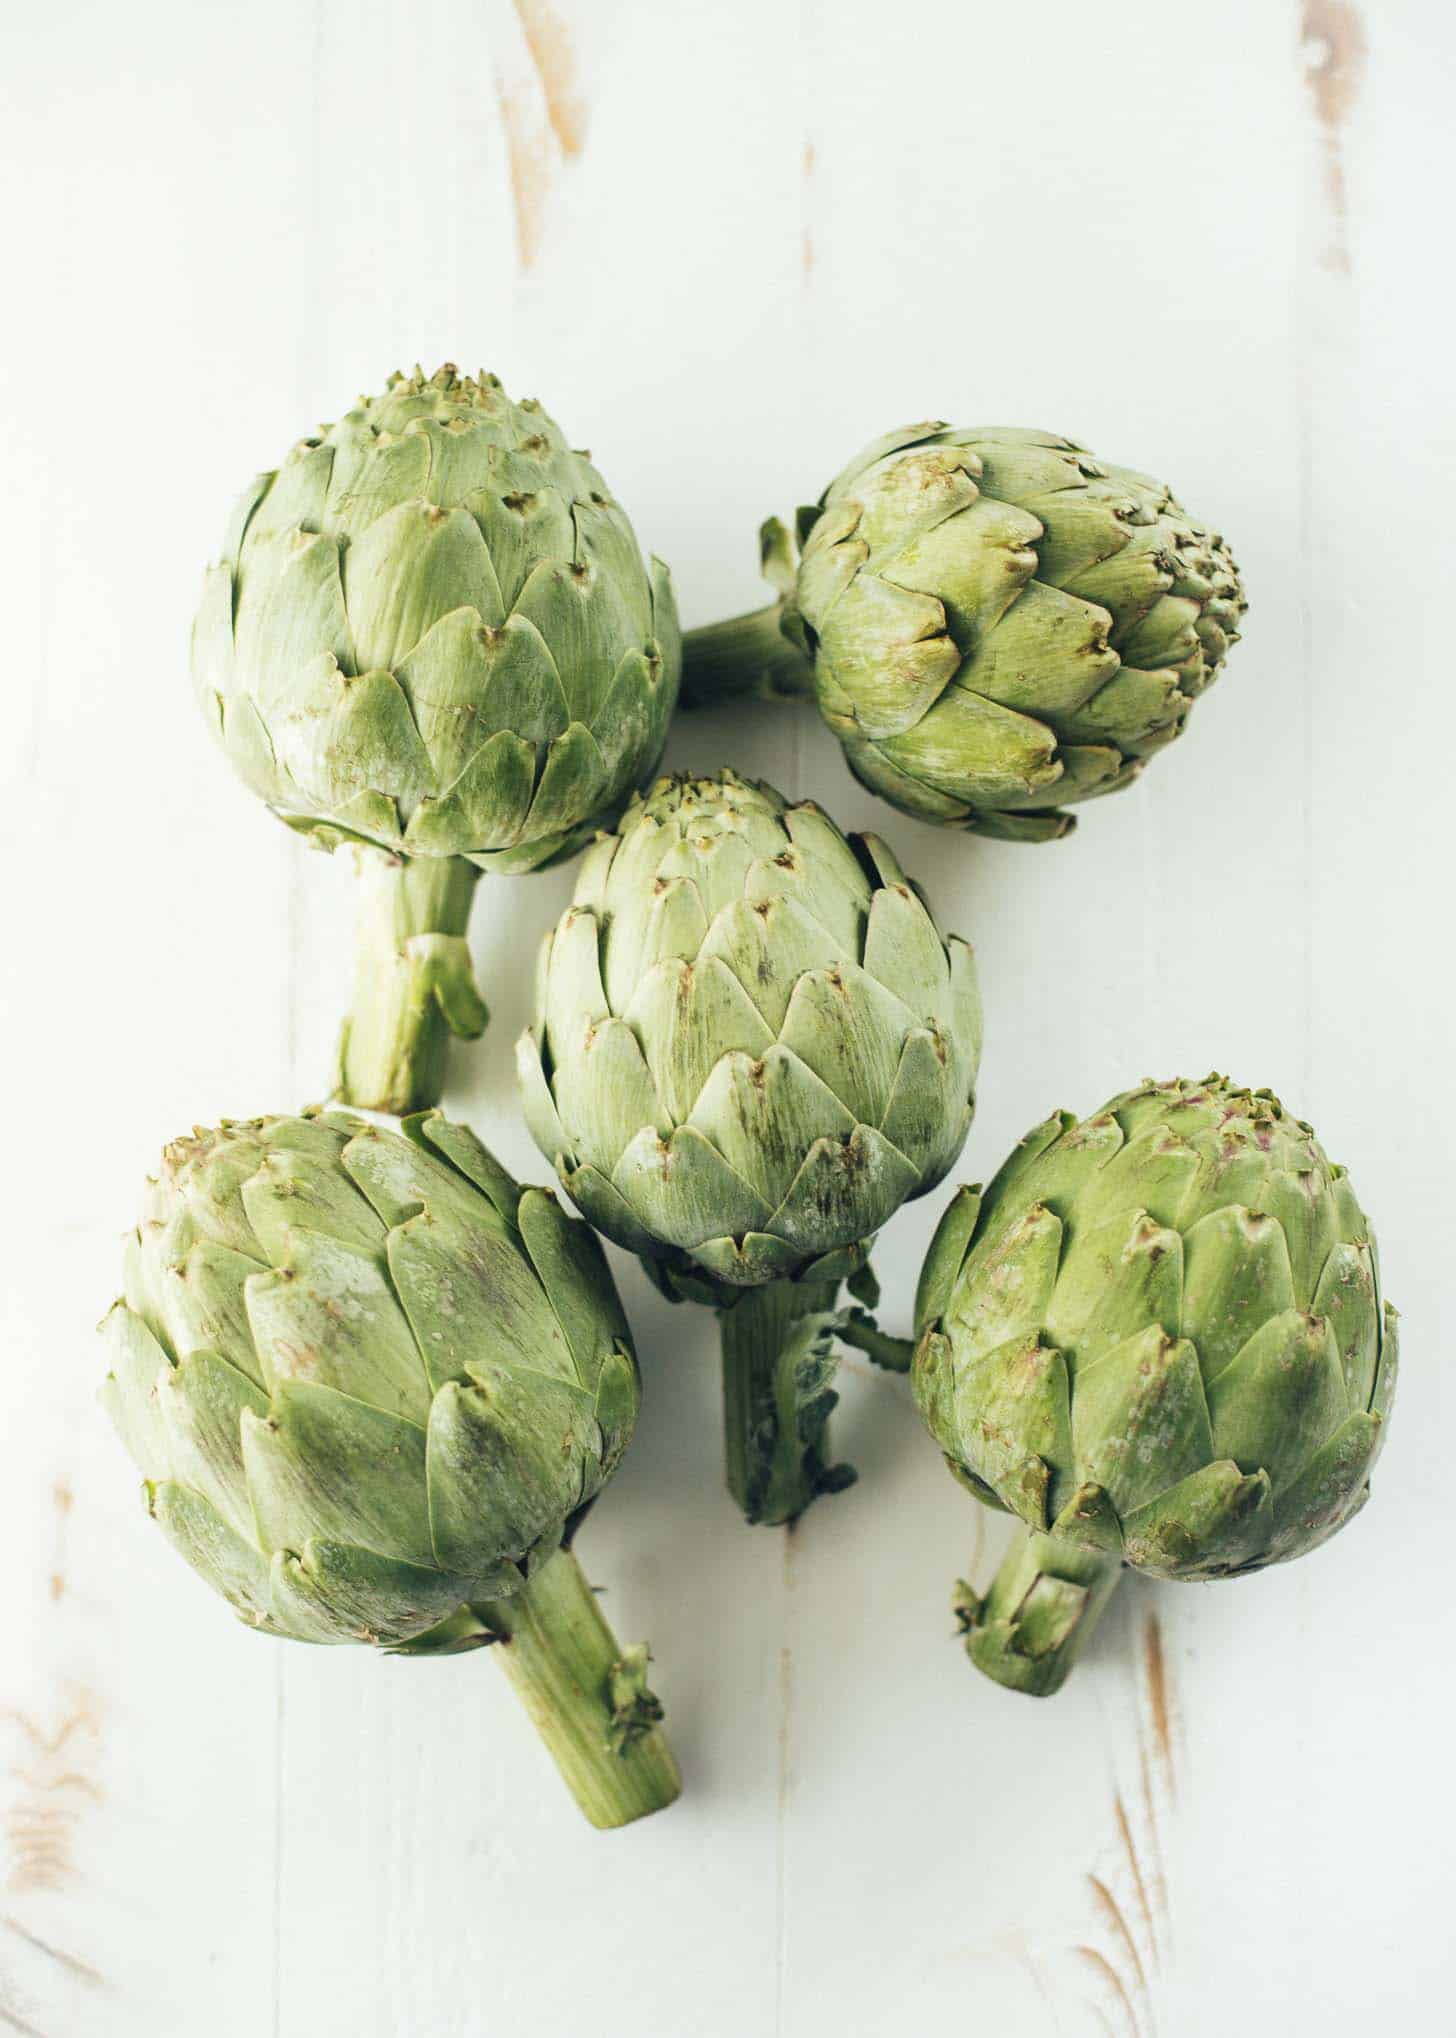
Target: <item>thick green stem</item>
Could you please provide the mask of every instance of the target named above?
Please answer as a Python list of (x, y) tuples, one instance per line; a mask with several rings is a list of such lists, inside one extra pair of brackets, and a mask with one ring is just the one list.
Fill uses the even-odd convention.
[(1045, 1696), (1059, 1691), (1091, 1636), (1122, 1572), (1121, 1557), (1037, 1532), (1023, 1531), (1006, 1555), (984, 1599), (961, 1581), (953, 1604), (966, 1636), (966, 1651), (978, 1668), (997, 1682), (1030, 1695)]
[(707, 707), (741, 700), (813, 697), (813, 673), (811, 663), (784, 635), (780, 627), (781, 604), (776, 603), (762, 610), (687, 632), (683, 639), (682, 706)]
[(750, 1523), (780, 1525), (796, 1519), (819, 1494), (839, 1490), (853, 1481), (853, 1468), (827, 1463), (827, 1423), (838, 1398), (831, 1384), (836, 1365), (833, 1311), (839, 1283), (783, 1280), (745, 1289), (720, 1313), (727, 1485)]
[(397, 858), (363, 847), (357, 853), (360, 891), (354, 999), (340, 1039), (337, 1093), (342, 1102), (401, 1115), (437, 1104), (443, 1091), (449, 1035), (473, 1039), (483, 1031), (488, 1014), (474, 981), (465, 934), (479, 870), (461, 857)]
[(620, 1648), (572, 1551), (562, 1548), (514, 1594), (476, 1609), (502, 1642), (492, 1652), (503, 1665), (565, 1781), (587, 1819), (601, 1830), (618, 1827), (670, 1805), (681, 1792), (678, 1766), (657, 1724), (663, 1709), (645, 1684), (646, 1648)]

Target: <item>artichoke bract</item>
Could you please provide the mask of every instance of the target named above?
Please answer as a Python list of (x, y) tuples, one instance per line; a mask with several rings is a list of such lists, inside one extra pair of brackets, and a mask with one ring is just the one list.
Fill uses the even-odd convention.
[(619, 1463), (638, 1416), (639, 1382), (630, 1334), (598, 1241), (545, 1191), (518, 1186), (471, 1133), (429, 1113), (392, 1132), (346, 1113), (231, 1122), (168, 1145), (127, 1249), (124, 1292), (102, 1325), (114, 1360), (102, 1400), (144, 1480), (148, 1509), (175, 1547), (248, 1624), (268, 1634), (418, 1655), (449, 1654), (493, 1642), (583, 1812), (598, 1826), (616, 1826), (671, 1802), (681, 1786), (646, 1679), (646, 1648), (619, 1648), (569, 1547), (574, 1526)]
[(942, 936), (924, 900), (878, 837), (845, 837), (812, 801), (792, 805), (770, 787), (724, 772), (715, 778), (665, 777), (585, 857), (571, 907), (542, 946), (536, 1021), (517, 1046), (527, 1124), (573, 1200), (604, 1235), (637, 1254), (665, 1293), (709, 1303), (721, 1310), (728, 1483), (750, 1520), (782, 1523), (852, 1475), (826, 1461), (835, 1297), (844, 1278), (862, 1298), (873, 1292), (867, 1261), (872, 1238), (903, 1202), (930, 1189), (953, 1165), (971, 1121), (982, 1031), (973, 953), (961, 939)]
[(1386, 1429), (1397, 1373), (1396, 1312), (1382, 1300), (1374, 1235), (1344, 1170), (1329, 1162), (1308, 1124), (1289, 1115), (1273, 1095), (1210, 1078), (1143, 1083), (1082, 1122), (1059, 1112), (1026, 1136), (984, 1193), (963, 1188), (943, 1217), (920, 1278), (913, 1376), (918, 1406), (952, 1469), (981, 1501), (1014, 1514), (1027, 1526), (984, 1598), (962, 1584), (956, 1601), (972, 1661), (999, 1682), (1041, 1696), (1060, 1688), (1125, 1566), (1174, 1581), (1235, 1577), (1304, 1554), (1328, 1540), (1363, 1506)]
[(684, 649), (683, 701), (702, 706), (730, 697), (812, 694), (859, 780), (917, 818), (1014, 841), (1052, 840), (1074, 825), (1066, 806), (1121, 789), (1184, 727), (1193, 702), (1218, 674), (1246, 607), (1239, 575), (1223, 539), (1188, 514), (1166, 486), (1136, 471), (1104, 464), (1071, 440), (1026, 429), (955, 429), (935, 420), (886, 434), (852, 461), (798, 520), (799, 559), (785, 526), (772, 519), (761, 528), (763, 566), (781, 601), (750, 616), (688, 632)]
[(345, 1102), (402, 1113), (439, 1101), (449, 1035), (478, 1036), (487, 1020), (464, 937), (480, 872), (526, 872), (574, 854), (656, 768), (679, 687), (680, 641), (670, 581), (661, 561), (644, 562), (628, 519), (599, 474), (534, 400), (512, 403), (494, 376), (462, 377), (448, 364), (431, 377), (394, 375), (383, 392), (296, 445), (278, 470), (260, 475), (237, 504), (219, 563), (209, 571), (193, 635), (193, 676), (203, 711), (240, 776), (278, 815), (320, 847), (354, 846), (364, 874), (356, 997), (340, 1043), (338, 1093)]

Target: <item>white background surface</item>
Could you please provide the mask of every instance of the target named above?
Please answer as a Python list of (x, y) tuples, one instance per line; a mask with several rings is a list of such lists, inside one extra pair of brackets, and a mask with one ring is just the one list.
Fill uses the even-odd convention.
[[(0, 550), (5, 580), (5, 1415), (0, 1440), (0, 2029), (85, 2038), (679, 2038), (1365, 2032), (1373, 2019), (1442, 2029), (1452, 1987), (1450, 1459), (1450, 968), (1451, 14), (1434, 0), (1246, 0), (1012, 7), (974, 0), (666, 0), (85, 6), (64, 0), (6, 14), (0, 159), (8, 216)], [(980, 1177), (1054, 1105), (1086, 1111), (1138, 1076), (1220, 1068), (1278, 1089), (1352, 1169), (1404, 1317), (1405, 1379), (1372, 1508), (1323, 1554), (1236, 1586), (1127, 1588), (1066, 1694), (1041, 1706), (979, 1680), (951, 1641), (951, 1579), (987, 1575), (1004, 1536), (944, 1476), (898, 1382), (849, 1369), (836, 1440), (862, 1481), (785, 1535), (740, 1527), (721, 1487), (712, 1319), (662, 1303), (618, 1257), (650, 1394), (633, 1454), (580, 1544), (621, 1637), (649, 1635), (689, 1789), (670, 1814), (609, 1837), (580, 1823), (488, 1654), (432, 1666), (270, 1643), (235, 1626), (150, 1529), (93, 1398), (122, 1232), (163, 1139), (194, 1121), (303, 1104), (325, 1088), (346, 987), (350, 873), (298, 844), (231, 781), (188, 702), (185, 639), (201, 569), (246, 478), (397, 365), (452, 357), (544, 398), (673, 566), (688, 623), (756, 603), (756, 523), (811, 496), (864, 439), (909, 417), (1046, 425), (1159, 474), (1231, 536), (1252, 594), (1246, 637), (1182, 743), (1059, 846), (1019, 848), (936, 834), (856, 788), (812, 715), (682, 722), (671, 762), (738, 765), (886, 834), (980, 957), (989, 1015), (981, 1108), (963, 1172)], [(526, 1015), (526, 950), (569, 895), (569, 871), (482, 885), (473, 942), (495, 1020), (447, 1098), (519, 1172), (542, 1174), (513, 1102), (509, 1048)], [(899, 1322), (944, 1190), (885, 1234), (886, 1320)]]

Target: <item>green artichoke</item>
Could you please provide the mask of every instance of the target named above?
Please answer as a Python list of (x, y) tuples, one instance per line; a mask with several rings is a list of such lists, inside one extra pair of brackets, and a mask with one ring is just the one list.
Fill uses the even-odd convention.
[(617, 1825), (671, 1802), (680, 1785), (645, 1678), (646, 1650), (618, 1648), (568, 1546), (574, 1526), (617, 1465), (636, 1424), (640, 1386), (628, 1328), (597, 1240), (544, 1190), (519, 1187), (470, 1133), (430, 1113), (391, 1132), (344, 1113), (226, 1123), (169, 1145), (126, 1254), (125, 1293), (102, 1325), (114, 1360), (102, 1400), (146, 1483), (147, 1507), (172, 1543), (248, 1624), (273, 1635), (432, 1656), (494, 1642), (580, 1806), (595, 1825)]
[(1382, 1301), (1374, 1237), (1344, 1170), (1328, 1161), (1309, 1125), (1288, 1115), (1269, 1091), (1250, 1092), (1213, 1075), (1200, 1082), (1145, 1082), (1082, 1123), (1060, 1112), (1026, 1135), (984, 1194), (964, 1188), (948, 1208), (925, 1261), (918, 1296), (914, 1385), (920, 1410), (953, 1471), (981, 1501), (1017, 1515), (1027, 1526), (984, 1599), (962, 1585), (957, 1602), (972, 1660), (997, 1681), (1038, 1695), (1056, 1691), (1072, 1667), (1124, 1565), (1170, 1580), (1229, 1578), (1305, 1554), (1329, 1538), (1363, 1506), (1394, 1393), (1397, 1367), (1396, 1312)]
[(277, 471), (259, 475), (237, 505), (220, 562), (209, 571), (193, 635), (193, 673), (203, 711), (241, 777), (282, 818), (323, 848), (352, 844), (368, 874), (361, 920), (357, 995), (341, 1041), (338, 1092), (347, 1102), (404, 1113), (436, 1102), (442, 1090), (448, 1032), (473, 1038), (486, 1024), (465, 938), (473, 892), (481, 871), (526, 872), (574, 854), (656, 768), (677, 693), (681, 647), (670, 581), (660, 561), (645, 566), (630, 524), (597, 472), (533, 399), (512, 404), (494, 376), (462, 377), (448, 364), (431, 377), (393, 375), (384, 391), (297, 444)]
[(1166, 486), (1128, 469), (1104, 465), (1071, 441), (1033, 430), (957, 430), (936, 420), (895, 431), (869, 445), (798, 518), (799, 562), (784, 526), (772, 519), (761, 529), (764, 568), (782, 600), (759, 613), (688, 633), (684, 649), (684, 702), (701, 705), (736, 696), (812, 693), (859, 780), (914, 817), (1008, 840), (1051, 840), (1075, 825), (1064, 806), (1123, 788), (1148, 757), (1181, 733), (1194, 700), (1216, 676), (1246, 607), (1239, 576), (1223, 540), (1187, 514)]
[(535, 1026), (520, 1038), (517, 1061), (527, 1122), (573, 1200), (606, 1236), (639, 1255), (664, 1292), (721, 1309), (729, 1486), (751, 1520), (783, 1522), (851, 1475), (826, 1461), (835, 1296), (845, 1276), (856, 1294), (871, 1292), (866, 1259), (875, 1233), (904, 1201), (928, 1191), (952, 1166), (971, 1124), (982, 1020), (971, 948), (941, 934), (924, 900), (877, 837), (845, 837), (813, 802), (790, 805), (774, 790), (726, 771), (716, 778), (663, 778), (586, 856), (571, 907), (543, 945)]

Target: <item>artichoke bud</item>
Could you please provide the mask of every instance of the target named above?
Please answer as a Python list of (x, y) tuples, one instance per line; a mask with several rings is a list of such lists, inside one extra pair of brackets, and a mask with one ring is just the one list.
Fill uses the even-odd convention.
[(670, 581), (659, 561), (644, 561), (630, 524), (598, 473), (532, 398), (513, 404), (494, 375), (463, 376), (449, 363), (431, 376), (394, 374), (383, 391), (296, 444), (277, 471), (260, 476), (241, 499), (207, 583), (193, 634), (193, 679), (208, 719), (240, 774), (283, 818), (327, 843), (353, 839), (407, 855), (467, 857), (482, 868), (529, 869), (578, 847), (654, 767), (676, 699), (680, 646)]
[(765, 575), (781, 596), (777, 609), (688, 633), (685, 696), (690, 702), (811, 691), (861, 782), (917, 818), (1009, 840), (1053, 840), (1075, 825), (1068, 807), (1130, 784), (1147, 758), (1181, 733), (1193, 701), (1217, 676), (1246, 609), (1240, 576), (1223, 539), (1188, 514), (1166, 486), (1140, 473), (1101, 464), (1069, 439), (1029, 430), (953, 428), (934, 419), (879, 438), (837, 476), (813, 508), (799, 511), (797, 566), (786, 528), (771, 521), (760, 534)]
[(439, 1101), (450, 1037), (477, 1038), (488, 1020), (466, 941), (473, 892), (482, 871), (527, 872), (576, 853), (656, 768), (680, 685), (680, 635), (667, 568), (642, 556), (630, 522), (598, 473), (533, 399), (513, 404), (494, 375), (462, 376), (449, 363), (431, 377), (394, 375), (383, 391), (297, 444), (278, 470), (258, 476), (240, 501), (204, 589), (191, 640), (194, 684), (205, 718), (243, 780), (290, 826), (321, 848), (353, 847), (361, 876), (355, 1001), (341, 1033), (335, 1093), (345, 1102), (404, 1115)]
[(610, 1475), (635, 1426), (640, 1386), (628, 1330), (598, 1243), (546, 1193), (518, 1187), (473, 1136), (429, 1113), (393, 1132), (343, 1112), (227, 1123), (168, 1146), (127, 1259), (125, 1295), (104, 1324), (113, 1363), (102, 1397), (145, 1482), (149, 1509), (169, 1538), (250, 1625), (317, 1642), (359, 1641), (421, 1653), (469, 1646), (490, 1636), (479, 1602), (508, 1595), (560, 1545), (565, 1527)]
[(1379, 1294), (1372, 1233), (1343, 1171), (1329, 1162), (1309, 1126), (1286, 1113), (1275, 1097), (1214, 1077), (1142, 1084), (1082, 1124), (1057, 1116), (1028, 1136), (981, 1197), (953, 1201), (931, 1246), (921, 1284), (921, 1334), (913, 1372), (919, 1408), (937, 1442), (970, 1486), (1050, 1538), (1175, 1580), (1231, 1576), (1303, 1554), (1335, 1532), (1362, 1505), (1383, 1439), (1396, 1371), (1395, 1313)]
[(960, 938), (946, 937), (886, 846), (874, 838), (846, 838), (811, 801), (792, 806), (772, 789), (725, 772), (713, 779), (666, 778), (636, 800), (584, 863), (575, 899), (543, 949), (536, 1021), (517, 1046), (527, 1123), (575, 1202), (605, 1236), (641, 1255), (667, 1290), (731, 1302), (735, 1292), (779, 1280), (866, 1279), (865, 1245), (902, 1202), (931, 1188), (951, 1166), (970, 1125), (982, 1033), (973, 953)]

